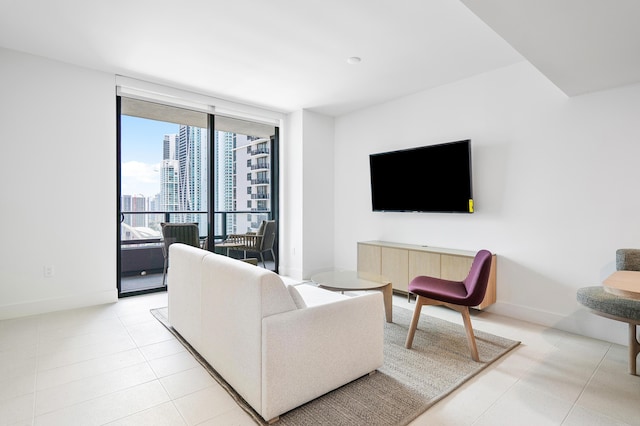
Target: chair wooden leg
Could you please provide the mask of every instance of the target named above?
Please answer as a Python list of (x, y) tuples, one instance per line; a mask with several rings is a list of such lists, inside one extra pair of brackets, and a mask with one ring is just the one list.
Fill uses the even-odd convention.
[[(479, 362), (479, 356), (470, 317), (470, 312), (467, 306), (456, 305), (431, 299), (418, 295), (416, 296), (416, 305), (407, 337), (405, 345), (406, 349), (411, 349), (414, 337), (416, 331), (420, 316), (421, 309), (423, 305), (442, 305), (461, 313), (463, 320), (469, 348), (471, 352), (471, 356), (474, 361)], [(640, 348), (640, 343), (637, 347)]]
[(472, 359), (477, 362), (479, 362), (479, 357), (477, 348), (475, 338), (472, 327), (470, 317), (469, 308), (465, 306), (466, 307), (461, 307), (460, 311), (462, 315), (468, 342), (469, 348), (471, 352)]
[(421, 296), (417, 296), (416, 300), (416, 304), (409, 329), (405, 345), (406, 349), (411, 349), (416, 329), (419, 321), (422, 304)]

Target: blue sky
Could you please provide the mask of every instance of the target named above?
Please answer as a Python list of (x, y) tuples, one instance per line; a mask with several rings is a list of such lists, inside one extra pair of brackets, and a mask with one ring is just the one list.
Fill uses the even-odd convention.
[(160, 191), (159, 168), (162, 159), (164, 134), (178, 133), (179, 125), (170, 123), (121, 115), (121, 150), (122, 172), (122, 195), (142, 194), (150, 198)]

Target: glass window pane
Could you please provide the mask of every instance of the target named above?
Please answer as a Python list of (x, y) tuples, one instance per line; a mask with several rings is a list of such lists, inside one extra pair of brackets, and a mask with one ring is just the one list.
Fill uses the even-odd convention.
[[(193, 222), (199, 224), (201, 236), (206, 237), (208, 196), (207, 185), (207, 172), (208, 168), (206, 114), (122, 97), (121, 132), (121, 210), (123, 217), (121, 235), (122, 241), (157, 238), (161, 237), (160, 222)], [(199, 127), (204, 122), (206, 127)]]
[(224, 229), (215, 229), (216, 235), (223, 237), (227, 235), (257, 231), (262, 220), (270, 219), (271, 211), (270, 195), (272, 191), (270, 179), (271, 144), (275, 133), (275, 127), (248, 121), (216, 116), (215, 121), (214, 145), (216, 152), (216, 160), (214, 176), (215, 188), (216, 212), (223, 218), (218, 222)]

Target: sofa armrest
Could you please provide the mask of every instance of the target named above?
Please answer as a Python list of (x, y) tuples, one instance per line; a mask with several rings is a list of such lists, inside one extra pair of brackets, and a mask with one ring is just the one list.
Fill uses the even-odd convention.
[(168, 279), (171, 284), (168, 289), (168, 319), (173, 328), (179, 332), (196, 350), (202, 350), (202, 312), (201, 308), (202, 292), (202, 261), (210, 252), (180, 243), (174, 243), (169, 247), (170, 263), (168, 270)]
[(326, 304), (291, 311), (263, 318), (262, 345), (262, 416), (268, 420), (375, 370), (383, 364), (384, 313), (382, 293), (374, 292)]

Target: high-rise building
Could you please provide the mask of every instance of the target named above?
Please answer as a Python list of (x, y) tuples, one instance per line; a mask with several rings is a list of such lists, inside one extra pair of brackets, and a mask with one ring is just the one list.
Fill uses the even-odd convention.
[[(216, 161), (215, 168), (215, 189), (214, 187), (215, 210), (221, 212), (231, 212), (235, 210), (235, 198), (234, 194), (235, 186), (234, 163), (234, 149), (236, 145), (236, 134), (231, 132), (215, 131), (214, 136), (214, 148), (216, 153), (215, 157)], [(216, 236), (225, 233), (237, 233), (236, 220), (236, 215), (232, 214), (226, 216), (226, 220), (223, 225), (225, 229), (215, 229)]]
[[(225, 222), (215, 221), (214, 234), (219, 235), (255, 231), (263, 220), (269, 218), (270, 206), (270, 149), (271, 141), (267, 138), (260, 138), (223, 131), (214, 131), (214, 141), (215, 163), (212, 175), (214, 186), (212, 186), (216, 212), (228, 212)], [(178, 134), (168, 134), (163, 137), (163, 159), (160, 169), (161, 190), (159, 196), (159, 211), (176, 212), (207, 211), (208, 165), (206, 142), (206, 129), (185, 125), (180, 125)], [(206, 216), (195, 213), (172, 214), (171, 221), (205, 223)]]
[[(121, 198), (121, 211), (131, 211), (131, 195), (122, 195)], [(128, 225), (131, 225), (131, 215), (124, 215), (124, 219), (123, 222)]]
[[(202, 133), (203, 129), (191, 126), (181, 125), (179, 130), (177, 143), (178, 147), (177, 158), (180, 168), (180, 178), (178, 194), (180, 205), (180, 210), (185, 211), (202, 211)], [(196, 214), (186, 214), (182, 217), (184, 222), (200, 222), (200, 215)]]
[[(147, 198), (142, 194), (137, 194), (132, 196), (131, 197), (131, 212), (147, 212)], [(147, 227), (147, 215), (143, 214), (132, 214), (131, 217), (131, 226), (136, 227)]]
[(149, 210), (152, 211), (157, 211), (161, 210), (160, 207), (160, 193), (158, 193), (152, 197), (149, 197), (148, 202)]
[[(158, 208), (159, 211), (168, 212), (180, 210), (179, 194), (180, 172), (179, 162), (177, 158), (178, 150), (178, 134), (165, 134), (163, 142), (163, 159), (160, 166), (160, 190)], [(166, 220), (163, 216), (162, 221)]]
[(179, 201), (179, 161), (171, 159), (164, 159), (161, 164), (160, 171), (160, 198), (158, 211), (178, 211), (180, 206)]
[(238, 232), (256, 231), (262, 220), (269, 218), (271, 189), (270, 178), (270, 140), (265, 138), (259, 138), (243, 135), (236, 135), (237, 141), (235, 151), (235, 201), (239, 211), (245, 210), (251, 212), (244, 215), (239, 215), (237, 226)]
[(163, 144), (163, 160), (177, 160), (177, 140), (178, 134), (165, 134)]
[[(164, 214), (148, 214), (148, 227), (160, 233), (161, 233), (161, 222), (164, 222)], [(149, 211), (158, 212), (163, 210), (161, 202), (161, 193), (157, 193), (156, 195), (148, 199)], [(161, 174), (162, 172), (162, 166), (161, 168)], [(161, 186), (162, 189), (162, 183)]]
[(149, 200), (142, 194), (138, 194), (134, 195), (121, 195), (121, 211), (130, 213), (124, 214), (122, 227), (121, 228), (121, 236), (122, 240), (126, 240), (136, 238), (136, 233), (134, 232), (134, 228), (145, 228), (149, 226), (148, 218), (146, 214), (136, 214), (133, 212), (144, 212), (148, 211), (148, 204)]

